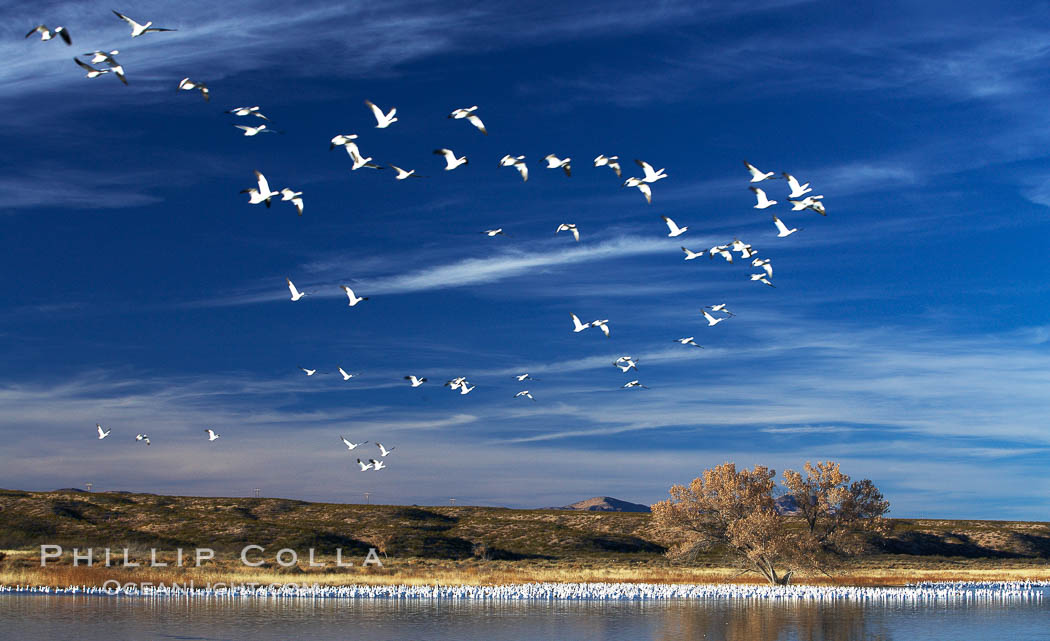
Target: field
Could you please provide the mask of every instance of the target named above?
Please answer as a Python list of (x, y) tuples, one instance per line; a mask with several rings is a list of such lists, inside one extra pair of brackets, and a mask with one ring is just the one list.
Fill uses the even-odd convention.
[[(205, 498), (122, 493), (0, 491), (0, 584), (99, 585), (106, 581), (167, 583), (315, 583), (485, 584), (536, 581), (759, 582), (760, 576), (740, 573), (718, 554), (712, 554), (687, 567), (669, 563), (663, 555), (665, 542), (651, 538), (648, 514), (490, 508), (326, 504), (274, 498)], [(919, 580), (996, 579), (1050, 579), (1050, 522), (1023, 522), (894, 519), (889, 536), (871, 542), (870, 549), (832, 576), (796, 576), (797, 582), (863, 585), (898, 585)], [(176, 549), (182, 548), (190, 566), (195, 548), (214, 548), (215, 558), (198, 567), (175, 567)], [(118, 566), (125, 547), (138, 568), (101, 567), (99, 557), (108, 546)], [(95, 548), (95, 566), (72, 566), (70, 551), (74, 548)], [(66, 555), (40, 568), (40, 545), (62, 545)], [(301, 558), (295, 567), (282, 567), (275, 557), (282, 547), (297, 551)], [(250, 543), (266, 549), (250, 551), (250, 559), (264, 562), (260, 567), (246, 567), (239, 562), (241, 550)], [(370, 548), (375, 548), (384, 566), (361, 567)], [(149, 567), (151, 548), (168, 567)], [(323, 568), (309, 567), (306, 558), (311, 547)], [(336, 568), (335, 550), (355, 567)]]

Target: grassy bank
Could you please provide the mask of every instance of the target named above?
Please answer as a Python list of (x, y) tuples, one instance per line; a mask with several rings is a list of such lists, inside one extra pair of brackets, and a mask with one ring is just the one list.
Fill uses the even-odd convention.
[[(547, 581), (706, 582), (760, 582), (756, 575), (741, 575), (716, 553), (700, 559), (692, 567), (673, 566), (663, 556), (665, 542), (651, 537), (648, 514), (585, 512), (444, 506), (436, 507), (326, 504), (280, 499), (182, 497), (119, 493), (29, 492), (0, 490), (0, 584), (99, 585), (110, 579), (126, 582), (262, 583), (487, 584)], [(869, 552), (854, 559), (834, 577), (797, 575), (798, 582), (862, 585), (894, 585), (923, 580), (987, 580), (1050, 579), (1050, 523), (896, 519), (888, 536), (871, 542)], [(130, 558), (144, 564), (138, 568), (73, 567), (68, 553), (73, 547), (112, 548), (116, 557), (128, 546)], [(151, 548), (158, 549), (158, 560), (174, 564), (175, 549), (213, 548), (217, 557), (198, 568), (147, 568)], [(239, 561), (240, 550), (249, 543), (266, 547), (261, 568), (244, 567)], [(39, 545), (62, 545), (66, 556), (41, 569)], [(294, 549), (303, 557), (296, 568), (281, 568), (274, 556), (280, 548)], [(377, 548), (384, 567), (359, 567), (370, 547)], [(312, 547), (325, 568), (307, 568), (306, 554)], [(355, 568), (334, 568), (336, 548)]]

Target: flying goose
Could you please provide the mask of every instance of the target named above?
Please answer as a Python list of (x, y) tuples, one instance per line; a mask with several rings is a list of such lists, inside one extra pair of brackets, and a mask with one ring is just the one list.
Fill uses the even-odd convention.
[(696, 253), (683, 246), (681, 248), (685, 254), (684, 260), (692, 260), (702, 256), (707, 252), (702, 251), (698, 253)]
[(248, 107), (239, 107), (228, 110), (224, 113), (227, 113), (242, 117), (252, 115), (265, 120), (269, 120), (268, 117), (261, 113), (259, 106), (252, 106)]
[(570, 315), (574, 325), (573, 333), (578, 333), (592, 326), (590, 323), (581, 323), (580, 319), (574, 314), (570, 312)]
[(669, 231), (668, 237), (675, 237), (679, 236), (687, 231), (688, 227), (683, 227), (679, 228), (673, 220), (667, 216), (661, 216), (661, 217), (668, 227)]
[(360, 471), (364, 472), (372, 468), (374, 464), (370, 463), (367, 464), (363, 462), (358, 457), (357, 462), (360, 467)]
[(546, 160), (548, 169), (554, 169), (561, 168), (564, 172), (566, 176), (571, 177), (571, 158), (567, 157), (563, 159), (558, 158), (555, 154), (549, 154), (543, 158)]
[(728, 245), (718, 245), (708, 249), (709, 258), (712, 259), (714, 255), (721, 255), (727, 262), (732, 263), (733, 261), (733, 257), (729, 250), (730, 246)]
[(514, 167), (518, 171), (522, 178), (523, 182), (528, 180), (528, 167), (524, 161), (525, 157), (524, 155), (514, 157), (508, 154), (500, 158), (499, 166), (506, 167)]
[(373, 470), (378, 471), (387, 467), (383, 461), (374, 459), (369, 459)]
[(757, 281), (767, 285), (771, 287), (775, 287), (767, 277), (766, 273), (760, 273), (756, 274), (751, 274), (750, 279), (752, 282)]
[(621, 177), (621, 167), (618, 161), (618, 156), (611, 156), (599, 155), (594, 160), (594, 166), (596, 167), (607, 166), (614, 171), (617, 177)]
[(526, 397), (533, 401), (535, 401), (534, 397), (530, 394), (529, 390), (522, 390), (514, 395), (514, 398), (522, 397)]
[(687, 337), (676, 339), (673, 342), (679, 343), (683, 345), (689, 345), (694, 346), (700, 348), (704, 348), (698, 344), (694, 341), (694, 337), (690, 336), (691, 337)]
[(204, 430), (208, 435), (209, 442), (213, 441), (221, 437), (211, 428), (208, 428)]
[(429, 380), (424, 377), (417, 377), (414, 375), (409, 376), (405, 376), (404, 379), (410, 381), (411, 387), (415, 388), (418, 387)]
[(291, 293), (291, 300), (294, 302), (299, 300), (308, 294), (305, 292), (300, 292), (289, 278), (286, 278), (287, 285)]
[(534, 381), (538, 379), (531, 377), (528, 373), (524, 373), (519, 375), (515, 375), (514, 378), (520, 382), (527, 380), (532, 380)]
[(395, 116), (397, 109), (392, 107), (389, 112), (385, 113), (377, 106), (369, 100), (364, 100), (365, 104), (370, 107), (377, 121), (376, 128), (386, 128), (394, 122), (399, 121)]
[(144, 441), (148, 447), (151, 443), (149, 436), (146, 434), (137, 434), (136, 437), (136, 441)]
[(710, 328), (725, 320), (727, 317), (714, 318), (706, 309), (702, 310), (702, 314), (707, 321)]
[(356, 375), (345, 371), (342, 367), (337, 367), (338, 372), (342, 377), (344, 381), (348, 381)]
[(447, 118), (458, 119), (466, 119), (474, 126), (484, 134), (487, 135), (487, 131), (484, 124), (476, 114), (478, 107), (477, 105), (464, 109), (456, 109), (449, 114)]
[(61, 38), (67, 45), (72, 45), (71, 37), (67, 30), (61, 26), (57, 26), (54, 30), (49, 29), (45, 24), (40, 24), (27, 33), (25, 38), (28, 38), (35, 33), (41, 33), (41, 41), (47, 41), (57, 36)]
[(649, 389), (648, 387), (640, 383), (639, 380), (632, 380), (621, 387), (625, 389), (632, 388), (636, 388)]
[(316, 374), (317, 370), (315, 369), (310, 369), (299, 366), (299, 369), (303, 371), (306, 375), (308, 377), (310, 377)]
[(349, 156), (353, 162), (351, 170), (355, 171), (362, 168), (381, 169), (379, 165), (370, 162), (373, 157), (363, 157), (354, 143), (349, 143), (344, 145)]
[(425, 177), (417, 174), (416, 175), (416, 170), (406, 170), (393, 164), (389, 164), (389, 167), (393, 169), (397, 172), (395, 178), (397, 180), (404, 180), (408, 178), (420, 178)]
[(667, 177), (665, 173), (665, 169), (655, 170), (653, 168), (650, 164), (644, 161), (636, 159), (635, 162), (643, 169), (644, 175), (642, 182), (650, 184)]
[(268, 182), (263, 174), (256, 169), (254, 173), (257, 179), (257, 187), (241, 190), (241, 193), (248, 193), (250, 196), (249, 204), (254, 204), (265, 203), (267, 208), (270, 208), (272, 198), (281, 194), (273, 190), (269, 187)]
[(763, 172), (756, 167), (744, 160), (744, 163), (752, 177), (750, 182), (754, 183), (766, 180), (774, 176), (774, 172)]
[[(115, 74), (122, 83), (128, 85), (124, 69), (120, 63), (114, 58), (120, 52), (116, 50), (108, 52), (97, 50), (86, 54), (92, 56), (91, 60), (93, 64), (105, 63), (109, 68), (108, 70)], [(81, 67), (89, 70), (88, 77), (96, 77), (103, 72), (83, 63), (75, 57), (75, 62)]]
[(714, 312), (720, 312), (725, 314), (728, 316), (735, 316), (734, 313), (727, 309), (727, 303), (715, 304), (717, 305), (707, 306), (706, 308), (711, 310)]
[(765, 270), (769, 278), (772, 278), (773, 274), (773, 270), (770, 259), (755, 258), (752, 262), (752, 266), (761, 268)]
[(485, 230), (479, 233), (484, 234), (489, 237), (493, 237), (497, 235), (502, 235), (506, 236), (502, 228), (498, 228), (494, 229)]
[(290, 201), (296, 209), (300, 217), (303, 214), (304, 204), (301, 191), (294, 191), (293, 189), (285, 187), (279, 192), (282, 196), (282, 201)]
[(349, 148), (357, 149), (356, 144), (351, 141), (358, 139), (358, 135), (354, 134), (339, 134), (330, 139), (330, 151), (339, 146), (346, 146), (349, 154)]
[(460, 394), (464, 395), (468, 394), (476, 388), (476, 385), (472, 386), (469, 385), (469, 382), (463, 381), (459, 387)]
[(113, 12), (116, 16), (129, 24), (132, 28), (131, 37), (137, 37), (150, 32), (177, 31), (175, 29), (152, 27), (153, 22), (151, 21), (144, 24), (140, 24), (124, 15), (114, 10)]
[(106, 73), (110, 73), (111, 69), (98, 69), (82, 61), (79, 58), (73, 57), (76, 64), (87, 71), (86, 77), (91, 78), (95, 78)]
[(370, 441), (363, 441), (360, 443), (354, 443), (350, 441), (341, 435), (340, 434), (340, 439), (348, 449), (350, 451), (360, 446), (368, 443)]
[(357, 297), (352, 289), (348, 286), (342, 284), (341, 288), (347, 296), (349, 300), (348, 306), (353, 307), (362, 301), (369, 300), (369, 297)]
[(385, 448), (382, 443), (377, 442), (376, 445), (379, 447), (382, 458), (387, 456), (397, 448), (395, 446), (389, 449)]
[(98, 435), (98, 439), (101, 440), (107, 437), (111, 433), (111, 429), (107, 430), (103, 430), (102, 426), (100, 424), (96, 424), (97, 431)]
[(648, 204), (651, 204), (652, 198), (652, 191), (650, 185), (642, 179), (634, 177), (630, 177), (623, 184), (624, 187), (636, 187), (645, 197)]
[(637, 370), (637, 362), (633, 360), (633, 358), (629, 356), (622, 356), (612, 363), (613, 365), (618, 368), (624, 373), (625, 373), (631, 369)]
[(783, 172), (782, 174), (787, 181), (790, 188), (791, 188), (791, 192), (788, 197), (791, 198), (799, 198), (812, 191), (810, 187), (810, 183), (807, 183), (800, 185), (797, 179), (787, 172)]
[(789, 230), (783, 222), (778, 218), (774, 215), (772, 218), (775, 225), (778, 230), (777, 237), (782, 238), (786, 237), (798, 231), (798, 228), (793, 228)]
[(561, 223), (556, 230), (556, 233), (560, 233), (562, 231), (570, 231), (576, 242), (579, 242), (580, 236), (577, 226), (573, 223)]
[(744, 242), (738, 239), (735, 239), (731, 245), (731, 251), (736, 251), (741, 253), (741, 258), (747, 259), (753, 257), (755, 254), (751, 245)]
[(244, 136), (248, 137), (257, 135), (261, 133), (282, 133), (276, 130), (269, 129), (266, 124), (261, 124), (257, 126), (253, 126), (234, 124), (233, 126), (244, 131)]
[(451, 149), (441, 148), (433, 151), (434, 154), (443, 156), (446, 162), (445, 170), (450, 171), (469, 163), (468, 159), (465, 155), (457, 158), (455, 154)]
[(757, 198), (757, 203), (753, 208), (761, 210), (777, 204), (778, 201), (768, 199), (764, 190), (756, 187), (748, 187), (753, 192), (754, 192)]
[(600, 328), (606, 337), (610, 337), (610, 330), (608, 326), (608, 319), (601, 320), (595, 320), (590, 322), (588, 326)]
[(444, 386), (450, 387), (451, 390), (456, 390), (463, 386), (467, 381), (465, 377), (456, 377), (444, 383)]
[[(792, 211), (800, 211), (808, 208), (812, 208), (816, 205), (820, 205), (820, 208), (823, 209), (823, 205), (817, 202), (823, 199), (823, 195), (816, 195), (814, 196), (808, 196), (800, 200), (788, 200), (792, 205)], [(819, 210), (815, 209), (813, 210), (817, 211)]]
[(210, 102), (210, 93), (208, 88), (204, 83), (193, 81), (188, 77), (184, 77), (178, 84), (177, 91), (182, 90), (187, 90), (187, 91), (196, 89), (200, 91), (206, 102)]

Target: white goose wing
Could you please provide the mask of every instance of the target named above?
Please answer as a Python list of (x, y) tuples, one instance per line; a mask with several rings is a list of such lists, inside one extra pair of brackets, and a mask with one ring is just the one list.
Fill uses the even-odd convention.
[(376, 105), (369, 100), (364, 100), (365, 104), (370, 107), (376, 119), (378, 124), (382, 124), (383, 122), (387, 120), (387, 115)]
[(636, 159), (635, 162), (642, 168), (645, 175), (645, 180), (650, 180), (656, 177), (658, 173), (654, 169), (650, 164), (642, 160)]
[(260, 195), (265, 196), (272, 193), (268, 182), (263, 174), (257, 170), (254, 172), (258, 180), (257, 181)]
[(293, 298), (302, 296), (301, 292), (299, 291), (290, 279), (286, 278), (287, 284), (291, 294), (292, 294)]
[(671, 234), (673, 235), (677, 235), (681, 234), (681, 230), (672, 219), (667, 216), (662, 216), (662, 218), (668, 227)]
[(773, 215), (773, 221), (775, 225), (778, 230), (780, 235), (786, 235), (790, 233), (785, 224), (777, 217)]
[(483, 122), (477, 115), (473, 115), (468, 116), (467, 120), (484, 134), (487, 135), (487, 131)]

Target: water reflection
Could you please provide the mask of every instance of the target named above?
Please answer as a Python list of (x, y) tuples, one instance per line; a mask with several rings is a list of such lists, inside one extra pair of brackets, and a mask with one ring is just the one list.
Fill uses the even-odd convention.
[(172, 639), (207, 639), (267, 641), (294, 639), (365, 639), (369, 641), (424, 639), (431, 641), (531, 641), (540, 639), (614, 641), (692, 641), (706, 638), (715, 641), (799, 641), (981, 639), (987, 641), (1045, 638), (1050, 626), (1050, 609), (1042, 602), (905, 605), (756, 600), (612, 602), (554, 601), (515, 602), (300, 599), (209, 599), (23, 595), (1, 595), (0, 600), (0, 639), (75, 639), (97, 641)]

